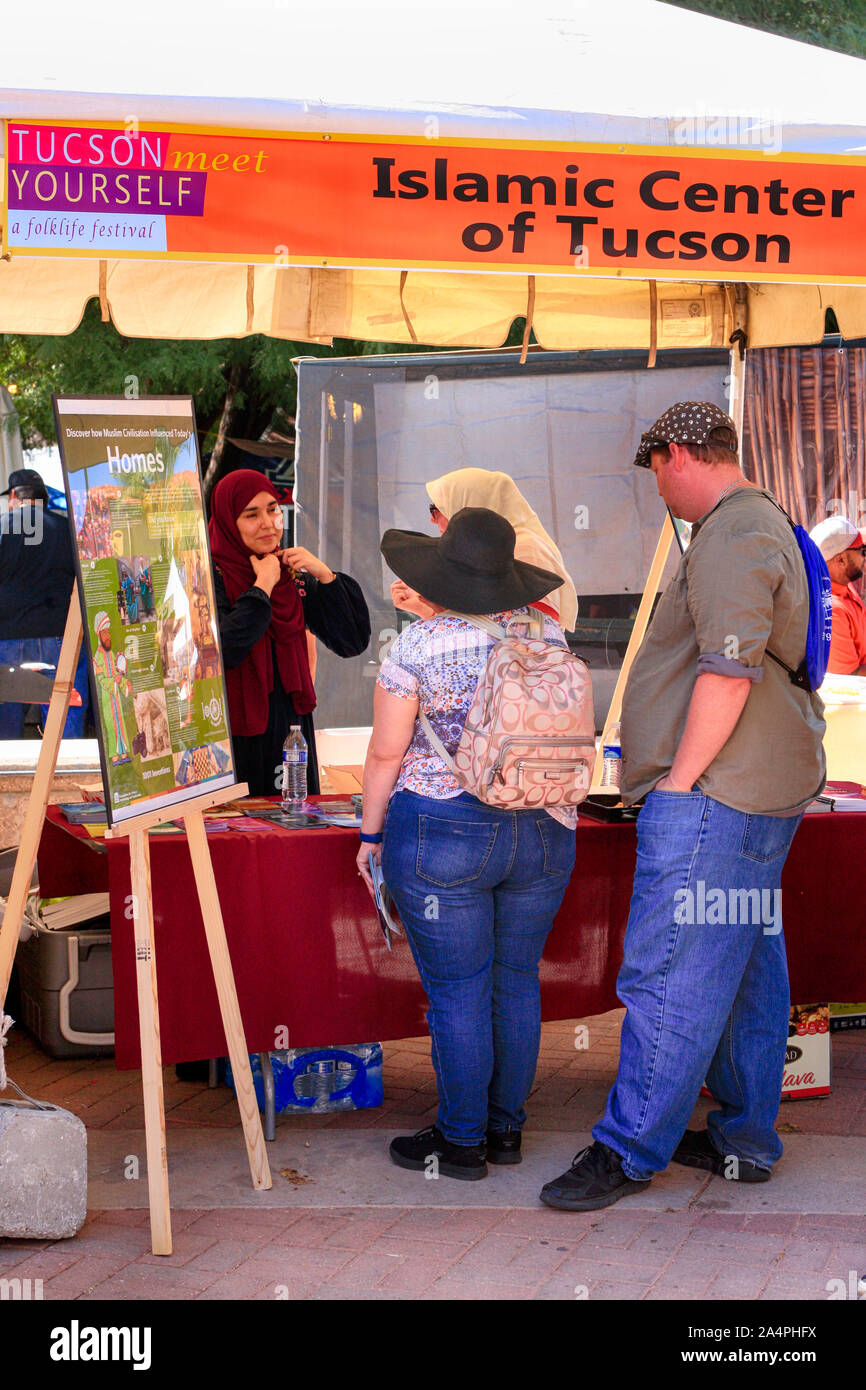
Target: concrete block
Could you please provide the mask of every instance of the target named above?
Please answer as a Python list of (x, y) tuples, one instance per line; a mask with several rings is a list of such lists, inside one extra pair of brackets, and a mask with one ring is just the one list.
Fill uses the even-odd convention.
[(70, 1112), (55, 1106), (37, 1109), (25, 1102), (0, 1099), (0, 1238), (27, 1239), (58, 1239), (74, 1236), (85, 1222), (87, 1196), (87, 1131), (81, 1120)]

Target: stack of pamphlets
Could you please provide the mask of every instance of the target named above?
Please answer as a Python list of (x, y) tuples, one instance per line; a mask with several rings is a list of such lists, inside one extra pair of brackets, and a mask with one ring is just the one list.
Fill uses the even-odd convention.
[(103, 802), (87, 801), (76, 803), (60, 803), (59, 808), (69, 823), (77, 825), (106, 822), (106, 810)]
[(314, 804), (309, 804), (304, 808), (307, 814), (329, 825), (344, 828), (359, 829), (361, 824), (361, 814), (352, 801), (344, 800), (329, 800)]
[(96, 892), (57, 898), (40, 898), (34, 903), (40, 925), (47, 930), (56, 930), (74, 926), (108, 914), (109, 910), (109, 892)]
[(822, 810), (832, 810), (842, 812), (866, 812), (866, 787), (857, 782), (831, 781), (826, 784), (824, 791), (806, 810), (811, 813)]

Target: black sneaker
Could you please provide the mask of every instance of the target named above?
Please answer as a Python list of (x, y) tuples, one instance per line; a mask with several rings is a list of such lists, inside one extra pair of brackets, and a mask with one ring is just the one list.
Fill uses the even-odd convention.
[(596, 1141), (577, 1155), (571, 1168), (558, 1178), (545, 1185), (540, 1195), (542, 1201), (550, 1207), (567, 1210), (592, 1210), (608, 1206), (624, 1197), (647, 1188), (651, 1180), (632, 1180), (624, 1173), (620, 1156), (606, 1144)]
[(402, 1168), (427, 1171), (462, 1180), (478, 1180), (487, 1176), (488, 1171), (484, 1144), (465, 1146), (451, 1144), (434, 1125), (421, 1131), (412, 1136), (401, 1136), (391, 1142), (389, 1150), (393, 1162)]
[(728, 1180), (740, 1181), (748, 1183), (761, 1183), (771, 1180), (771, 1170), (762, 1168), (750, 1160), (733, 1155), (723, 1155), (714, 1145), (707, 1131), (686, 1130), (671, 1160), (681, 1165), (704, 1169)]
[(504, 1131), (494, 1131), (488, 1130), (486, 1136), (486, 1149), (488, 1162), (495, 1165), (504, 1165), (517, 1164), (522, 1161), (521, 1148), (521, 1131), (512, 1129)]

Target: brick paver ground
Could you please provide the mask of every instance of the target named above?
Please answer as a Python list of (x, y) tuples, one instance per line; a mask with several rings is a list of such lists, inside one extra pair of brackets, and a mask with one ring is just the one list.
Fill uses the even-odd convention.
[[(146, 1210), (94, 1211), (73, 1241), (0, 1241), (0, 1278), (41, 1279), (45, 1299), (430, 1299), (827, 1300), (833, 1280), (866, 1270), (866, 1214), (736, 1214), (703, 1210), (665, 1211), (631, 1207), (627, 1201), (600, 1213), (577, 1214), (538, 1209), (472, 1208), (470, 1193), (465, 1208), (349, 1208), (174, 1210), (174, 1254), (153, 1257)], [(529, 1126), (549, 1130), (587, 1129), (599, 1113), (616, 1069), (620, 1012), (598, 1018), (545, 1025), (537, 1082), (529, 1106)], [(52, 1061), (17, 1027), (10, 1038), (7, 1069), (20, 1086), (41, 1099), (58, 1102), (80, 1116), (90, 1129), (140, 1129), (143, 1123), (139, 1074), (115, 1072), (113, 1060)], [(395, 1133), (420, 1127), (434, 1118), (436, 1101), (428, 1038), (385, 1045), (385, 1104), (380, 1110), (282, 1120), (298, 1128), (392, 1126)], [(834, 1093), (829, 1099), (785, 1104), (779, 1117), (782, 1133), (866, 1135), (866, 1031), (833, 1035)], [(177, 1080), (171, 1067), (165, 1070), (167, 1126), (233, 1127), (240, 1122), (232, 1092)], [(832, 1174), (815, 1175), (825, 1191)]]

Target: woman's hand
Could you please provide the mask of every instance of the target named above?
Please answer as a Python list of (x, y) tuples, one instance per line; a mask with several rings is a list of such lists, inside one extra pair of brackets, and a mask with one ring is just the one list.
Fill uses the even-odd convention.
[(265, 555), (261, 557), (251, 554), (250, 561), (256, 575), (255, 587), (259, 587), (269, 596), (281, 577), (281, 566), (276, 554)]
[(282, 564), (296, 571), (305, 571), (322, 583), (332, 582), (336, 577), (335, 573), (308, 549), (296, 546), (278, 550), (277, 555)]
[(361, 842), (356, 858), (356, 862), (361, 876), (364, 880), (371, 896), (375, 903), (375, 893), (369, 865), (371, 861), (377, 863), (381, 863), (382, 847), (381, 843), (377, 845)]
[(409, 612), (423, 619), (432, 617), (441, 610), (430, 604), (417, 593), (402, 581), (398, 579), (391, 584), (390, 589), (393, 605), (399, 610)]

